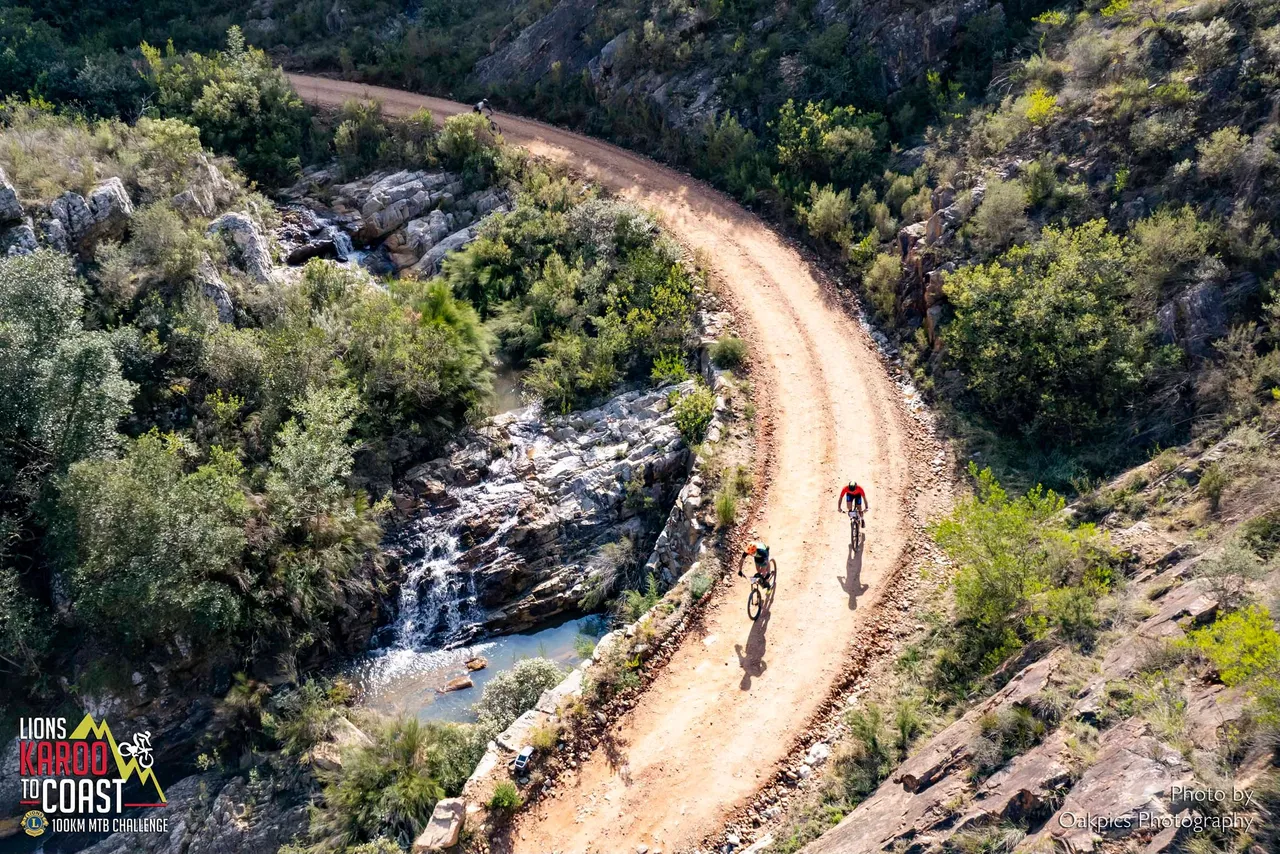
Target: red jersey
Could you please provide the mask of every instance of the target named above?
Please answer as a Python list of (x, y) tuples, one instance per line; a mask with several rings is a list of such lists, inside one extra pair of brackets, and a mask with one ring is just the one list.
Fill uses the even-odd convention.
[(843, 501), (847, 496), (851, 496), (854, 500), (856, 504), (860, 506), (866, 502), (866, 493), (860, 485), (856, 485), (852, 487), (845, 486), (842, 491), (838, 500)]

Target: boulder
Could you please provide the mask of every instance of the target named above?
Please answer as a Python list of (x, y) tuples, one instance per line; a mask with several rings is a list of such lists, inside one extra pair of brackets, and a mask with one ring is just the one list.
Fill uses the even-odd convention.
[(487, 659), (482, 656), (476, 656), (469, 659), (465, 662), (466, 669), (473, 672), (487, 668), (488, 664)]
[(464, 825), (466, 808), (465, 800), (459, 798), (446, 798), (437, 802), (427, 826), (413, 843), (412, 854), (432, 854), (446, 850), (457, 845)]
[(221, 235), (231, 251), (231, 261), (257, 283), (270, 283), (274, 278), (268, 241), (254, 220), (245, 213), (232, 212), (224, 214), (211, 222), (206, 232), (211, 236)]
[(223, 174), (214, 162), (202, 153), (198, 157), (193, 170), (195, 174), (187, 188), (173, 197), (170, 202), (174, 208), (191, 216), (212, 217), (232, 202), (235, 197), (236, 188)]
[(437, 689), (438, 693), (450, 693), (474, 687), (474, 681), (468, 676), (461, 676), (450, 680), (449, 682)]
[(2, 167), (0, 167), (0, 225), (17, 222), (24, 220), (24, 211), (15, 188), (9, 180)]
[(441, 264), (446, 256), (453, 252), (463, 248), (476, 238), (477, 232), (476, 227), (467, 227), (447, 236), (431, 247), (414, 267), (415, 271), (424, 276), (432, 276), (439, 272)]
[(228, 287), (219, 274), (211, 259), (206, 255), (199, 264), (195, 273), (195, 280), (204, 296), (213, 302), (217, 309), (219, 321), (223, 323), (232, 323), (235, 318), (235, 310)]
[(38, 248), (38, 244), (33, 226), (29, 218), (25, 221), (7, 228), (0, 228), (0, 255), (11, 256), (29, 254)]
[(595, 20), (597, 0), (560, 0), (551, 10), (527, 27), (510, 43), (476, 63), (473, 77), (481, 88), (496, 85), (531, 85), (537, 82), (557, 65), (566, 80), (578, 75), (597, 54), (589, 39), (584, 37)]
[(83, 256), (89, 255), (98, 242), (104, 239), (118, 239), (123, 236), (134, 208), (121, 180), (116, 176), (97, 185), (87, 198), (71, 191), (65, 192), (49, 205), (51, 223), (45, 233), (52, 235), (49, 242), (64, 251), (74, 251)]

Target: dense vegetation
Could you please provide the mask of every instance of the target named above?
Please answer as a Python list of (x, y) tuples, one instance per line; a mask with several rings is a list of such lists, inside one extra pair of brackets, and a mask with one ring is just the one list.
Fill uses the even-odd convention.
[(495, 216), (477, 240), (445, 261), (443, 276), (454, 292), (474, 303), (497, 337), (499, 350), (513, 366), (530, 368), (526, 383), (530, 390), (561, 412), (602, 395), (624, 378), (647, 378), (664, 355), (681, 364), (692, 317), (694, 280), (680, 263), (681, 250), (660, 232), (652, 218), (629, 204), (606, 200), (564, 178), (531, 181), (514, 212)]
[[(222, 239), (204, 232), (210, 216), (173, 201), (184, 189), (221, 181), (222, 207), (238, 206), (269, 227), (275, 210), (247, 186), (231, 161), (216, 161), (202, 143), (207, 135), (180, 118), (93, 121), (11, 101), (0, 116), (0, 162), (24, 199), (49, 199), (118, 176), (138, 206), (124, 235), (92, 245), (80, 263), (48, 250), (0, 259), (0, 350), (5, 372), (0, 414), (3, 545), (0, 584), (15, 603), (0, 622), (5, 668), (37, 679), (27, 697), (48, 699), (57, 689), (38, 675), (77, 650), (114, 651), (135, 662), (201, 649), (201, 659), (237, 668), (254, 659), (290, 668), (346, 643), (341, 626), (353, 610), (371, 608), (380, 591), (381, 496), (355, 484), (384, 483), (406, 448), (420, 459), (488, 409), (495, 347), (528, 372), (528, 388), (562, 410), (597, 399), (625, 380), (647, 380), (659, 361), (682, 373), (695, 279), (650, 217), (503, 151), (471, 115), (449, 121), (438, 135), (427, 116), (386, 128), (364, 108), (350, 107), (339, 116), (333, 141), (348, 167), (443, 163), (475, 182), (508, 182), (519, 202), (510, 214), (494, 217), (477, 242), (448, 262), (444, 277), (377, 283), (361, 272), (317, 259), (293, 276), (263, 283), (235, 270)], [(149, 55), (153, 77), (183, 80), (193, 69), (223, 80), (232, 68), (256, 69), (232, 89), (273, 93), (282, 81), (261, 55), (235, 44), (215, 58)], [(260, 145), (277, 137), (246, 131), (250, 149), (217, 134), (211, 142), (259, 164), (263, 179), (295, 169)], [(220, 317), (205, 286), (212, 274), (235, 296), (234, 321)], [(240, 117), (245, 103), (297, 103), (288, 87), (279, 96), (245, 94), (230, 113)], [(291, 107), (268, 122), (295, 127)], [(54, 588), (64, 591), (66, 607), (55, 615)]]

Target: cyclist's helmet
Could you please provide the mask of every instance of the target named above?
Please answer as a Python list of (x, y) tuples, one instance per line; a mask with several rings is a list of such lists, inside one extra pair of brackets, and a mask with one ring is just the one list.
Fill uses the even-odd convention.
[(757, 543), (753, 542), (746, 547), (745, 553), (751, 555), (756, 555), (758, 548)]

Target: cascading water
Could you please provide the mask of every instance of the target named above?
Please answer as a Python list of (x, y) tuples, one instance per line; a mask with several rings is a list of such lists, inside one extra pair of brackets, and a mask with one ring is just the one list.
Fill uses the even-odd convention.
[(400, 592), (397, 618), (382, 634), (384, 646), (371, 652), (350, 674), (359, 682), (370, 706), (389, 713), (409, 712), (424, 718), (467, 720), (476, 692), (440, 693), (450, 681), (466, 673), (465, 661), (481, 654), (489, 660), (489, 668), (470, 675), (477, 687), (521, 658), (541, 654), (571, 665), (579, 659), (573, 643), (585, 621), (580, 618), (530, 634), (517, 634), (473, 644), (485, 614), (479, 602), (476, 574), (484, 569), (460, 564), (461, 536), (474, 536), (476, 518), (496, 515), (497, 521), (488, 537), (473, 543), (497, 561), (505, 551), (504, 538), (518, 523), (517, 513), (509, 512), (516, 487), (502, 478), (519, 459), (526, 458), (534, 445), (547, 439), (536, 430), (513, 430), (504, 454), (488, 463), (491, 476), (474, 485), (450, 489), (450, 498), (456, 502), (450, 511), (420, 516), (396, 534), (393, 547), (401, 553), (405, 572)]

